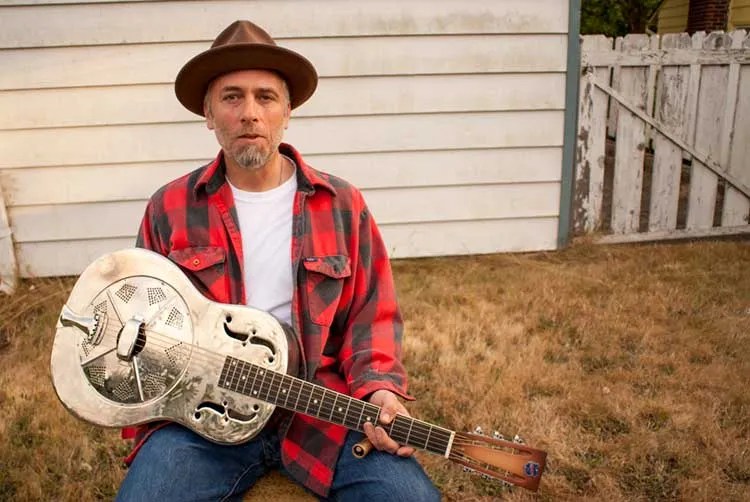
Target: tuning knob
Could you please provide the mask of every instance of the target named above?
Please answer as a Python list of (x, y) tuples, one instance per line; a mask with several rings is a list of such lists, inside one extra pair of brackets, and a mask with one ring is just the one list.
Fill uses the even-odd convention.
[(519, 444), (525, 444), (525, 442), (523, 438), (520, 435), (516, 434), (513, 439), (513, 442)]
[(478, 435), (484, 435), (483, 430), (480, 426), (476, 426), (474, 430), (474, 433)]
[(505, 439), (503, 435), (497, 431), (494, 431), (492, 436), (494, 439), (503, 440)]

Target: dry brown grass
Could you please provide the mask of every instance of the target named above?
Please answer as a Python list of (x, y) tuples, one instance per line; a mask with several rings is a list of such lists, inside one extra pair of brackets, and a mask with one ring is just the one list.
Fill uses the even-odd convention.
[[(548, 467), (539, 494), (505, 490), (429, 454), (419, 457), (448, 500), (689, 500), (750, 500), (750, 275), (750, 247), (746, 241), (607, 247), (579, 244), (563, 252), (396, 261), (393, 265), (407, 326), (405, 361), (411, 375), (411, 391), (420, 399), (409, 407), (415, 416), (462, 431), (479, 425), (511, 435), (518, 432), (532, 445), (549, 451)], [(127, 449), (116, 434), (77, 422), (60, 407), (50, 385), (48, 363), (55, 318), (73, 282), (68, 279), (23, 281), (16, 296), (0, 298), (0, 500), (110, 500), (124, 472), (119, 462)], [(289, 489), (274, 487), (275, 477), (249, 499), (288, 498), (308, 499)]]

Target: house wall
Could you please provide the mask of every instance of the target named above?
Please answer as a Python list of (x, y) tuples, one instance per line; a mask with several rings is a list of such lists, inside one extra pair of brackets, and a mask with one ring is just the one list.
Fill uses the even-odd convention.
[(729, 26), (728, 30), (741, 29), (746, 29), (750, 28), (750, 0), (731, 0), (731, 4), (729, 16)]
[(687, 23), (689, 7), (689, 0), (665, 0), (659, 10), (657, 28), (658, 33), (676, 33), (685, 32), (687, 28)]
[(321, 77), (316, 95), (294, 113), (286, 138), (317, 168), (345, 177), (362, 189), (393, 257), (444, 255), (555, 249), (558, 228), (564, 115), (568, 4), (557, 0), (451, 0), (273, 1), (121, 1), (6, 0), (0, 8), (0, 110), (0, 178), (21, 276), (74, 275), (101, 253), (131, 246), (148, 196), (164, 183), (206, 162), (219, 151), (214, 138), (200, 119), (181, 108), (173, 94), (173, 78), (187, 59), (207, 48), (220, 30), (237, 18), (248, 18), (267, 29), (280, 45), (299, 51), (313, 62)]
[[(688, 31), (688, 22), (689, 0), (666, 0), (660, 8), (658, 16), (658, 33), (676, 33)], [(730, 0), (729, 5), (729, 13), (726, 31), (743, 28), (750, 28), (750, 0)]]

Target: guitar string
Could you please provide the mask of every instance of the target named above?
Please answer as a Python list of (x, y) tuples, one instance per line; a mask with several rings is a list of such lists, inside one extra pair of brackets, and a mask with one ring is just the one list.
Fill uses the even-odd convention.
[[(424, 449), (431, 444), (428, 440), (431, 434), (438, 440), (441, 440), (440, 435), (435, 433), (436, 426), (418, 420), (411, 417), (397, 416), (387, 427), (391, 426), (389, 434), (399, 434), (405, 438), (405, 442), (413, 440), (417, 445), (422, 444)], [(349, 396), (341, 394), (326, 397), (325, 392), (331, 393), (333, 392), (322, 387), (318, 387), (323, 394), (321, 398), (322, 405), (326, 406), (325, 412), (329, 416), (328, 420), (332, 420), (334, 416), (343, 414), (344, 418), (340, 420), (343, 424), (347, 423), (348, 412), (343, 411), (343, 406), (336, 407), (337, 399), (342, 396), (346, 401), (364, 403), (364, 401), (354, 399)], [(266, 392), (268, 398), (275, 390), (276, 400), (283, 407), (288, 406), (289, 399), (295, 397), (293, 383), (289, 386), (293, 392), (286, 392), (283, 383), (284, 375), (278, 374), (281, 381), (278, 386), (273, 377)], [(229, 377), (233, 380), (242, 380), (244, 395), (244, 387), (248, 384), (248, 379), (242, 379), (242, 368), (240, 374)], [(441, 439), (445, 443), (442, 448), (443, 452), (447, 447), (447, 442), (452, 432), (446, 430), (446, 436)], [(286, 396), (282, 404), (279, 395)], [(300, 396), (299, 391), (296, 396), (298, 401)], [(241, 361), (241, 365), (246, 363)], [(431, 428), (428, 430), (424, 427)]]
[[(398, 435), (409, 441), (413, 441), (414, 445), (429, 450), (431, 446), (440, 448), (439, 452), (445, 452), (451, 432), (436, 426), (426, 423), (420, 424), (418, 420), (402, 416), (399, 422), (399, 417), (389, 424), (383, 426), (390, 427), (389, 434)], [(317, 386), (318, 392), (323, 394), (321, 404), (314, 413), (310, 413), (310, 400), (305, 407), (304, 413), (322, 418), (328, 415), (328, 421), (339, 422), (350, 428), (359, 427), (359, 423), (353, 424), (349, 414), (345, 414), (343, 418), (339, 419), (334, 408), (337, 398), (330, 389)], [(272, 377), (269, 383), (264, 376), (259, 385), (262, 398), (265, 394), (264, 401), (273, 403), (274, 401), (283, 407), (289, 407), (289, 395), (282, 401), (280, 397), (281, 386), (285, 383), (290, 383), (290, 388), (294, 390), (294, 379), (290, 382), (283, 382), (288, 375), (270, 370)], [(360, 417), (364, 414), (364, 410), (369, 407), (375, 417), (376, 422), (379, 415), (379, 408), (369, 403), (352, 398), (343, 394), (338, 395), (349, 403), (348, 408), (352, 402), (358, 403), (361, 408)], [(300, 387), (296, 397), (298, 402), (305, 385), (313, 386), (315, 385), (300, 379), (296, 379)], [(240, 375), (228, 375), (236, 388), (240, 382)], [(264, 371), (262, 367), (237, 359), (242, 364), (252, 367), (257, 371)], [(212, 356), (221, 357), (217, 354), (207, 353), (206, 357)], [(295, 411), (302, 411), (298, 408), (291, 408)], [(431, 435), (434, 441), (427, 441)], [(158, 338), (158, 333), (152, 338)], [(277, 380), (273, 375), (277, 375), (279, 382)], [(270, 399), (273, 394), (276, 398)], [(402, 420), (408, 422), (402, 424)], [(237, 388), (231, 389), (237, 391)], [(170, 342), (174, 340), (170, 338)]]
[[(401, 434), (395, 439), (400, 439), (404, 437), (406, 441), (413, 441), (414, 445), (426, 449), (431, 445), (436, 446), (436, 442), (442, 439), (433, 431), (427, 431), (427, 434), (419, 434), (420, 430), (407, 422), (414, 421), (416, 424), (418, 421), (410, 417), (398, 416), (390, 424), (383, 426), (387, 428), (392, 425), (389, 434), (396, 435)], [(329, 421), (333, 420), (333, 417), (343, 416), (343, 418), (336, 420), (348, 426), (349, 419), (351, 415), (343, 410), (343, 405), (336, 407), (339, 396), (350, 403), (346, 406), (349, 408), (352, 402), (367, 405), (364, 401), (354, 399), (348, 396), (342, 394), (334, 395), (327, 395), (334, 392), (319, 386), (318, 391), (321, 395), (317, 396), (313, 393), (309, 399), (313, 397), (320, 397), (322, 411), (319, 416), (327, 416)], [(294, 380), (289, 387), (292, 392), (286, 392), (283, 383), (283, 375), (276, 373), (281, 381), (281, 385), (277, 385), (276, 378), (272, 376), (271, 383), (263, 382), (261, 385), (261, 394), (264, 393), (270, 398), (272, 394), (276, 395), (275, 401), (279, 403), (282, 407), (288, 406), (289, 400), (296, 397), (297, 401), (301, 395), (298, 391), (295, 396)], [(450, 434), (449, 432), (447, 437), (443, 438), (440, 452), (445, 452)], [(430, 433), (431, 432), (436, 440), (432, 443), (427, 441)], [(229, 378), (235, 381), (237, 376), (242, 375), (242, 369), (240, 369), (240, 374)], [(241, 382), (244, 388), (248, 383), (247, 378)], [(364, 412), (364, 407), (360, 412), (360, 417)], [(265, 389), (265, 383), (268, 383), (268, 389)], [(308, 405), (303, 408), (309, 409), (309, 400)], [(425, 426), (430, 427), (430, 424), (424, 423)], [(401, 421), (407, 421), (403, 425)], [(413, 431), (409, 436), (409, 430)], [(303, 382), (300, 379), (296, 382)], [(359, 425), (359, 419), (356, 424)]]
[[(445, 443), (444, 451), (447, 447), (451, 432), (446, 429), (426, 423), (410, 417), (400, 416), (412, 423), (402, 424), (395, 419), (389, 424), (385, 424), (385, 427), (391, 426), (389, 434), (404, 434), (409, 440), (422, 438), (420, 442), (425, 444), (425, 447), (432, 443), (426, 440), (431, 436), (439, 443)], [(150, 344), (165, 349), (180, 344), (194, 349), (197, 360), (203, 362), (217, 362), (227, 357), (220, 354), (155, 331), (147, 329), (147, 339), (154, 339), (158, 342)], [(281, 377), (282, 382), (277, 385), (272, 377), (271, 386), (266, 393), (268, 399), (273, 391), (280, 392), (283, 379), (287, 375), (269, 370)], [(324, 408), (328, 404), (322, 401), (318, 418), (327, 414), (330, 422), (336, 410), (332, 407)], [(103, 339), (116, 338), (120, 330), (117, 326), (108, 326), (104, 331)], [(373, 407), (377, 410), (374, 416), (379, 417), (380, 408), (370, 403), (341, 394), (345, 398)], [(318, 385), (317, 387), (329, 393), (336, 392)], [(298, 381), (312, 385), (316, 385), (297, 378)], [(406, 429), (409, 425), (412, 429), (410, 434)], [(88, 363), (93, 362), (102, 356), (98, 356)], [(403, 430), (396, 429), (403, 426)], [(262, 367), (255, 365), (258, 369)], [(309, 410), (309, 403), (306, 409)]]
[[(435, 435), (435, 440), (445, 444), (440, 448), (443, 453), (447, 447), (451, 432), (443, 429), (448, 436), (441, 438), (439, 434), (435, 434), (435, 429), (441, 429), (438, 427), (418, 420), (411, 417), (397, 416), (391, 423), (384, 426), (385, 427), (391, 426), (389, 434), (401, 434), (408, 441), (416, 438), (415, 443), (423, 443), (425, 450), (430, 443), (427, 440), (431, 434)], [(336, 413), (335, 405), (337, 397), (336, 395), (328, 397), (329, 403), (326, 402), (325, 392), (330, 393), (336, 392), (319, 386), (317, 387), (324, 394), (321, 397), (321, 405), (331, 406), (324, 411), (329, 415), (329, 422)], [(276, 400), (280, 402), (278, 397), (283, 389), (282, 385), (277, 385), (273, 376), (266, 394), (270, 399), (271, 393), (276, 392)], [(349, 401), (364, 403), (365, 405), (374, 406), (369, 403), (364, 402), (339, 393), (338, 395)], [(276, 373), (280, 378), (283, 383), (284, 374)], [(289, 393), (283, 402), (288, 405)], [(427, 427), (434, 430), (420, 430), (420, 427)], [(415, 424), (419, 427), (416, 429), (412, 428)], [(244, 365), (249, 363), (239, 360)], [(413, 422), (402, 424), (401, 421)], [(420, 439), (418, 432), (423, 432)], [(299, 382), (309, 383), (298, 379)], [(248, 382), (245, 379), (243, 386)], [(346, 418), (341, 421), (346, 423)], [(403, 427), (399, 431), (398, 427)], [(280, 406), (285, 407), (281, 403)], [(411, 427), (411, 435), (409, 427)]]

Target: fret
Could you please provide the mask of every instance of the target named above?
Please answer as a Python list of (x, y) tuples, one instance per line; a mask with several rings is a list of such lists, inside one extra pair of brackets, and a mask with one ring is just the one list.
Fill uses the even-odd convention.
[(342, 423), (344, 426), (348, 426), (347, 423), (348, 415), (351, 404), (353, 400), (349, 397), (347, 397), (347, 406), (343, 416)]
[(412, 430), (414, 423), (414, 422), (412, 419), (409, 424), (409, 429), (407, 433), (406, 438), (404, 441), (405, 444), (409, 444), (410, 439)]
[(238, 384), (241, 383), (242, 385), (240, 392), (245, 395), (248, 381), (247, 377), (251, 366), (245, 362), (241, 362), (240, 373)]
[(252, 365), (251, 367), (253, 371), (253, 378), (252, 382), (250, 386), (250, 394), (257, 398), (258, 395), (258, 389), (256, 388), (256, 384), (257, 378), (261, 370), (258, 366)]
[(358, 430), (362, 430), (363, 425), (363, 421), (362, 421), (364, 413), (365, 407), (364, 403), (362, 402), (357, 403), (361, 406), (360, 413), (359, 417), (357, 421), (357, 428)]
[(259, 386), (258, 393), (259, 391), (259, 396), (263, 401), (270, 402), (268, 398), (271, 390), (271, 385), (268, 381), (269, 372), (261, 368), (260, 372), (261, 380)]
[(295, 379), (294, 381), (293, 379), (293, 385), (295, 384), (299, 384), (300, 386), (298, 390), (297, 391), (297, 396), (293, 406), (292, 407), (295, 411), (300, 409), (298, 408), (299, 404), (299, 400), (302, 394), (303, 385), (302, 385), (300, 380)]
[(303, 386), (308, 389), (309, 389), (308, 394), (308, 399), (306, 404), (304, 413), (309, 415), (309, 409), (312, 399), (312, 392), (314, 388), (311, 384), (307, 383), (304, 383)]
[(321, 409), (323, 402), (322, 400), (325, 394), (325, 390), (321, 387), (311, 385), (312, 389), (311, 396), (312, 400), (310, 404), (312, 405), (312, 414), (308, 408), (308, 414), (311, 414), (317, 417), (320, 417)]
[(336, 410), (336, 405), (338, 398), (338, 397), (335, 393), (333, 402), (331, 406), (331, 411), (329, 415), (329, 421), (333, 421), (333, 416)]
[[(271, 376), (270, 386), (268, 394), (268, 401), (274, 404), (278, 404), (278, 399), (279, 393), (281, 389), (281, 385), (276, 383), (276, 379), (278, 375), (275, 372), (269, 371), (268, 372)], [(273, 399), (271, 399), (271, 395), (275, 390), (275, 394)]]
[(225, 382), (228, 369), (230, 362), (229, 364), (230, 357), (227, 357), (222, 368), (222, 371), (219, 378), (219, 382)]
[[(286, 397), (286, 392), (285, 377), (282, 375), (278, 375), (280, 378), (277, 391), (276, 390), (275, 404), (281, 405), (280, 396)], [(277, 375), (278, 374), (274, 374), (274, 379)]]
[(237, 367), (237, 359), (233, 358), (232, 359), (229, 370), (227, 376), (227, 382), (231, 389), (235, 389), (235, 375)]
[(428, 428), (428, 433), (423, 446), (423, 449), (427, 449), (428, 446), (431, 433), (432, 433), (433, 427), (432, 425), (428, 425), (429, 429)]
[[(321, 404), (320, 417), (323, 418), (324, 412), (327, 416), (326, 420), (330, 421), (330, 417), (334, 410), (335, 397), (335, 393), (323, 387), (319, 387), (323, 390), (323, 396), (321, 400)], [(333, 393), (333, 399), (331, 396)]]

